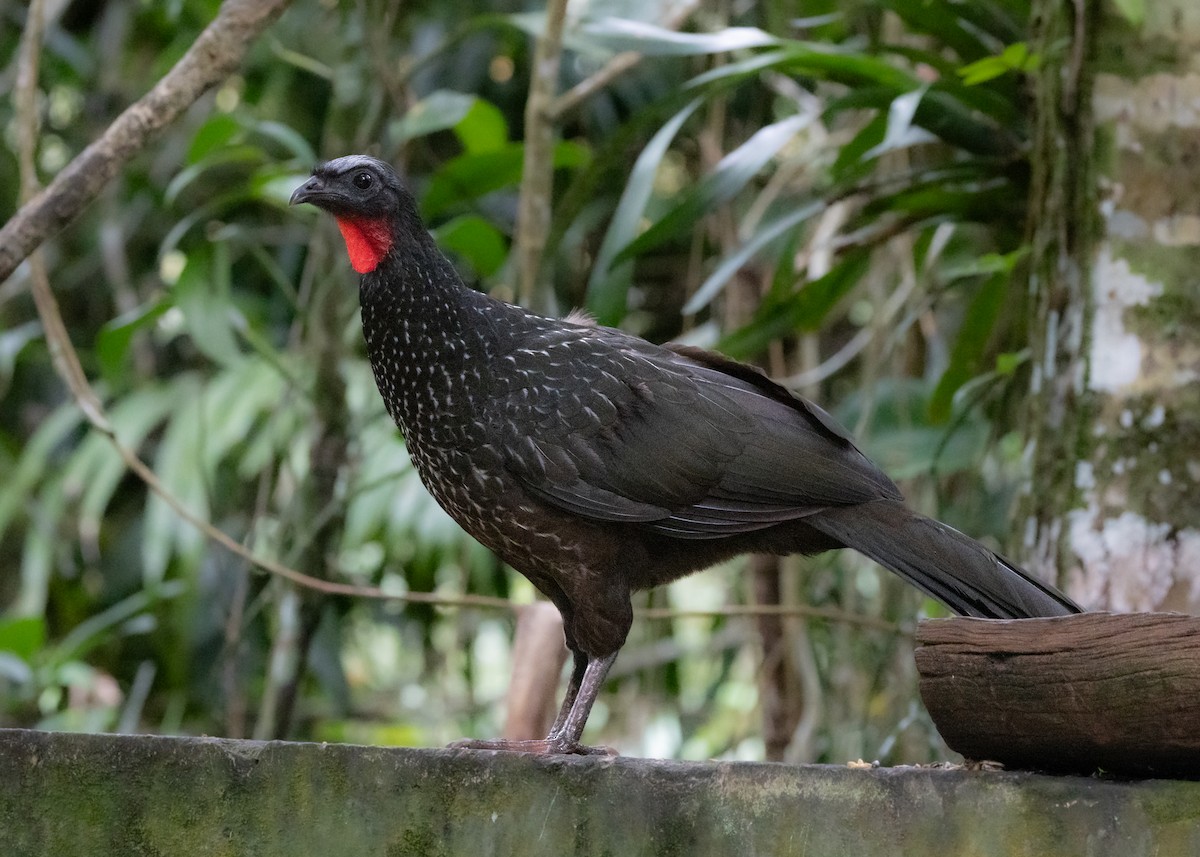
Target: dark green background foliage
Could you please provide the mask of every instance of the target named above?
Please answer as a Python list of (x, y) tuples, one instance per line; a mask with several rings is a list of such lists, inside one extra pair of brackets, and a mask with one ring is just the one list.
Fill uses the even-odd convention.
[[(621, 51), (641, 51), (643, 61), (556, 118), (552, 218), (535, 305), (558, 313), (583, 305), (601, 320), (658, 340), (679, 337), (753, 361), (836, 412), (921, 508), (975, 534), (1003, 540), (1020, 443), (1010, 430), (1024, 364), (1020, 270), (1027, 189), (1025, 75), (1038, 62), (1024, 48), (1025, 2), (770, 2), (701, 5), (678, 32), (656, 26), (670, 10), (608, 0), (569, 18), (559, 92), (593, 76)], [(362, 350), (355, 283), (332, 224), (285, 202), (316, 160), (366, 150), (403, 168), (432, 230), (470, 284), (512, 297), (530, 60), (545, 14), (516, 4), (295, 1), (233, 77), (139, 155), (47, 252), (52, 283), (72, 338), (120, 436), (188, 507), (255, 551), (320, 577), (387, 589), (532, 599), (532, 588), (465, 536), (424, 494), (377, 396)], [(106, 438), (89, 429), (53, 368), (22, 269), (0, 292), (0, 724), (115, 729), (424, 744), (495, 732), (508, 670), (512, 613), (305, 594), (214, 546), (129, 473)], [(907, 625), (929, 602), (850, 555), (786, 563), (784, 603), (824, 605), (896, 625), (891, 632), (817, 619), (787, 621), (788, 662), (806, 677), (797, 756), (922, 760), (941, 752), (915, 701)], [(762, 756), (757, 702), (760, 656), (751, 619), (673, 616), (638, 621), (587, 737), (639, 754)], [(214, 0), (75, 2), (50, 20), (40, 76), (38, 171), (46, 181), (177, 60), (219, 8)], [(639, 606), (710, 610), (754, 599), (744, 562), (639, 597)], [(9, 97), (0, 102), (0, 209), (16, 209), (15, 115)], [(0, 34), (0, 87), (12, 91), (24, 9), (8, 4)]]

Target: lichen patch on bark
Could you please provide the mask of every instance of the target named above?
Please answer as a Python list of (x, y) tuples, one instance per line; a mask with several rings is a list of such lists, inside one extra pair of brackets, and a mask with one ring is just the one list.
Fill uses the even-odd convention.
[(1126, 260), (1113, 257), (1110, 246), (1104, 245), (1096, 258), (1093, 274), (1095, 309), (1092, 326), (1089, 383), (1091, 389), (1112, 394), (1135, 391), (1142, 372), (1143, 345), (1140, 337), (1126, 328), (1125, 313), (1131, 307), (1147, 305), (1164, 291), (1162, 285), (1149, 280), (1132, 270)]
[(1096, 76), (1093, 104), (1097, 120), (1101, 123), (1115, 123), (1117, 133), (1116, 142), (1121, 149), (1138, 146), (1136, 137), (1145, 132), (1159, 133), (1171, 128), (1200, 128), (1200, 73), (1180, 74), (1167, 73), (1151, 74), (1133, 79), (1103, 73)]
[(1200, 531), (1190, 529), (1178, 532), (1170, 539), (1170, 524), (1151, 521), (1132, 511), (1125, 511), (1115, 516), (1104, 517), (1098, 503), (1092, 502), (1085, 508), (1073, 510), (1068, 514), (1069, 542), (1077, 564), (1071, 571), (1071, 590), (1084, 604), (1101, 604), (1116, 612), (1151, 611), (1169, 607), (1168, 598), (1177, 582), (1187, 580), (1190, 584), (1181, 595), (1184, 601), (1193, 600), (1200, 592)]

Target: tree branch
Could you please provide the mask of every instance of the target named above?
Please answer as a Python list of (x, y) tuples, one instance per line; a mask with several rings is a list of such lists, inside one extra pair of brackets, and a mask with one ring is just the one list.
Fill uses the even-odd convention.
[(536, 44), (525, 114), (525, 141), (522, 180), (518, 204), (516, 293), (520, 303), (527, 307), (533, 305), (550, 222), (553, 181), (553, 157), (555, 122), (550, 112), (558, 82), (567, 0), (548, 0), (545, 30)]
[(5, 281), (28, 256), (48, 238), (62, 230), (135, 155), (209, 89), (222, 81), (240, 65), (251, 44), (285, 9), (291, 0), (224, 0), (216, 17), (174, 67), (145, 95), (116, 118), (103, 134), (68, 164), (42, 193), (25, 203), (0, 230), (0, 282)]

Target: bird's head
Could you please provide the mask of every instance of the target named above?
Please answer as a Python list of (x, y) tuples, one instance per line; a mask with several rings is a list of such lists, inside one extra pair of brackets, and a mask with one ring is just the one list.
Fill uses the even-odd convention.
[(352, 266), (361, 274), (373, 271), (407, 227), (411, 230), (416, 214), (411, 196), (394, 170), (383, 161), (364, 155), (348, 155), (316, 166), (310, 179), (294, 191), (290, 199), (291, 204), (310, 203), (327, 211), (334, 216), (345, 240)]

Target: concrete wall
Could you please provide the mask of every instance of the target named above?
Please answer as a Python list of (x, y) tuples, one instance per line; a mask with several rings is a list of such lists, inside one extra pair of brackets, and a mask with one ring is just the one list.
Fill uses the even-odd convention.
[(1118, 855), (1122, 857), (1200, 855), (1200, 783), (1171, 781), (1109, 782), (1085, 778), (907, 768), (854, 770), (842, 767), (725, 763), (680, 763), (638, 759), (542, 758), (485, 752), (127, 736), (57, 734), (0, 729), (0, 857), (47, 855), (58, 857), (234, 857), (369, 857), (488, 857), (492, 855), (605, 857), (739, 855), (982, 857), (990, 855)]

